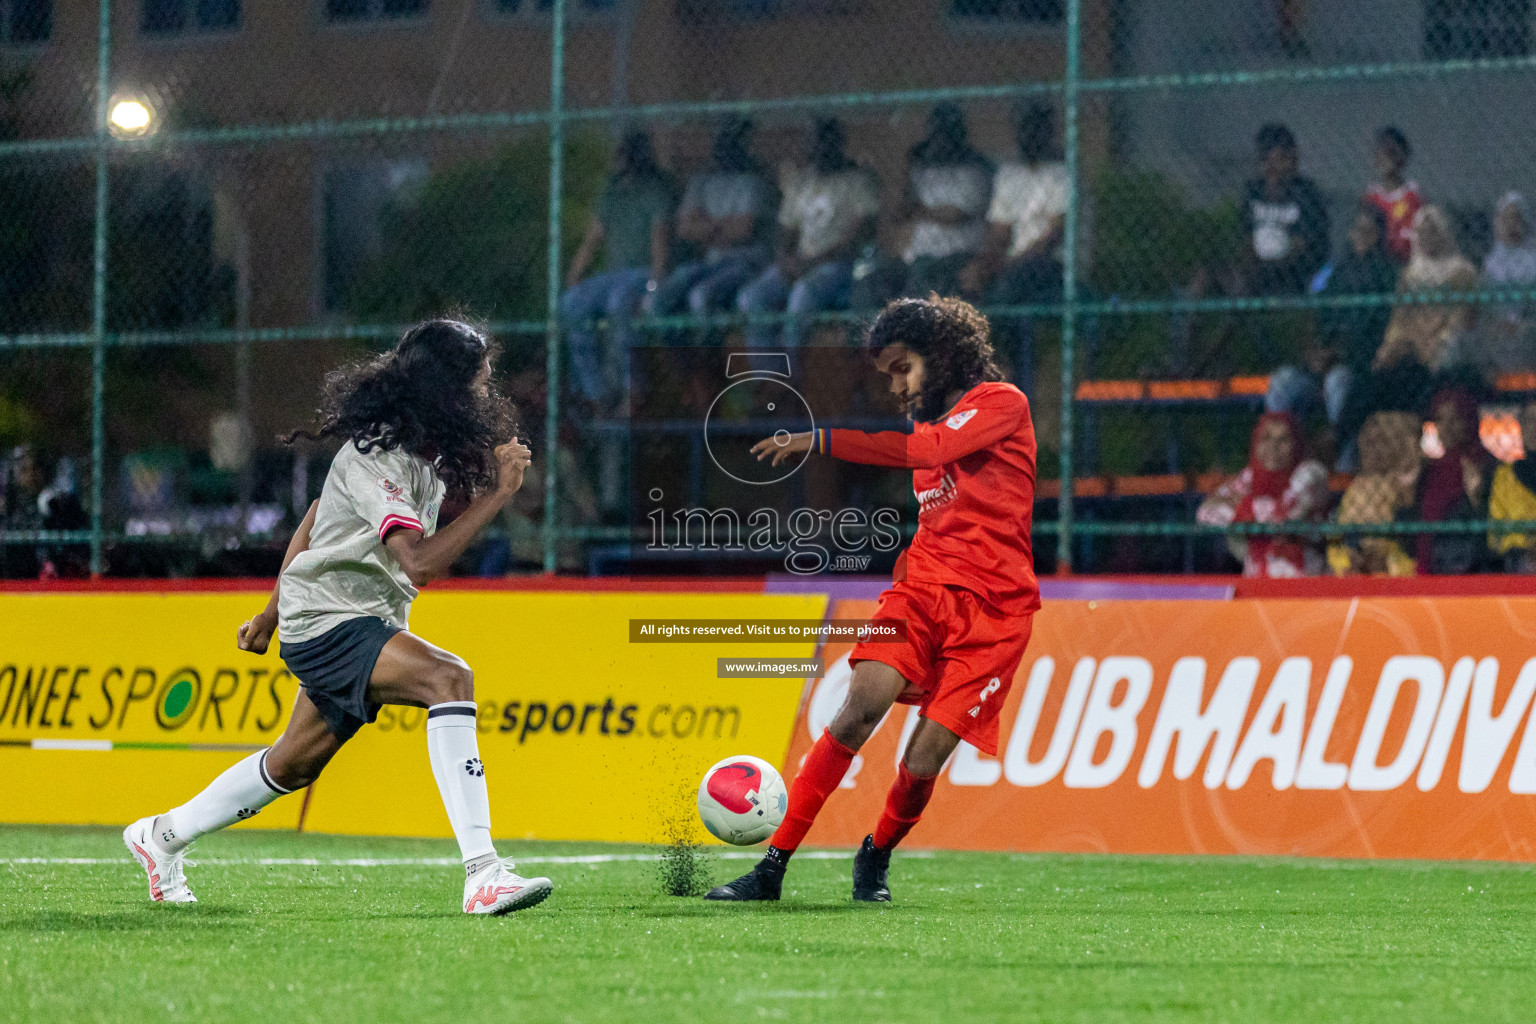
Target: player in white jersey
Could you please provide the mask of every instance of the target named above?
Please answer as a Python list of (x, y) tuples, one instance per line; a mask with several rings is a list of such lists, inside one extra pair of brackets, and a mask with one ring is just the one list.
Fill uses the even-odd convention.
[[(184, 853), (196, 838), (254, 815), (275, 798), (311, 784), (338, 750), (386, 704), (425, 707), (428, 757), (466, 868), (463, 911), (473, 914), (501, 914), (539, 904), (553, 889), (548, 878), (521, 878), (498, 858), (491, 839), (487, 789), (477, 744), (473, 673), (465, 661), (407, 631), (407, 615), (418, 586), (443, 575), (519, 488), (532, 458), (513, 435), (513, 409), (491, 382), (491, 347), (483, 334), (462, 322), (436, 319), (412, 327), (391, 352), (327, 375), (319, 434), (290, 435), (344, 438), (321, 492), (293, 537), (267, 608), (237, 629), (240, 649), (264, 654), (275, 630), (281, 637), (281, 658), (301, 684), (287, 728), (273, 746), (240, 761), (186, 803), (128, 826), (123, 839), (148, 876), (151, 899), (169, 902), (195, 902), (184, 875)], [(442, 503), (447, 496), (468, 502), (464, 511), (440, 531), (435, 528)]]

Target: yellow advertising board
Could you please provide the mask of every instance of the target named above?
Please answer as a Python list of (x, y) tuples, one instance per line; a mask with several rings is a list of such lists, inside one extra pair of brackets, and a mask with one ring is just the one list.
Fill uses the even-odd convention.
[[(716, 679), (718, 656), (809, 657), (816, 641), (630, 644), (630, 619), (821, 619), (825, 596), (722, 593), (442, 590), (423, 593), (412, 613), (412, 631), (466, 659), (476, 672), (481, 756), (486, 765), (497, 836), (652, 842), (666, 837), (672, 821), (691, 821), (691, 795), (705, 768), (723, 757), (743, 752), (782, 761), (804, 680)], [(234, 628), (265, 600), (264, 593), (170, 593), (0, 594), (0, 822), (121, 824), (187, 799), (219, 771), (280, 735), (298, 685), (274, 651), (258, 658), (234, 647)], [(390, 708), (346, 746), (308, 793), (282, 798), (243, 827), (294, 828), (337, 833), (428, 836), (451, 835), (427, 762), (424, 709)]]

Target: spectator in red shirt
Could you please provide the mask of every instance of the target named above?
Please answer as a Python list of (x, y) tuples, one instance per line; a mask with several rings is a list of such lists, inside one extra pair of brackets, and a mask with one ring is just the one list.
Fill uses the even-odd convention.
[(1405, 178), (1405, 171), (1412, 152), (1409, 142), (1397, 127), (1388, 125), (1376, 134), (1373, 161), (1375, 170), (1380, 180), (1368, 187), (1363, 198), (1365, 203), (1380, 210), (1387, 224), (1386, 250), (1400, 267), (1410, 260), (1414, 220), (1424, 201), (1416, 182)]
[[(1269, 412), (1261, 416), (1252, 434), (1249, 464), (1235, 477), (1229, 480), (1200, 504), (1196, 518), (1200, 524), (1226, 527), (1233, 523), (1270, 523), (1322, 520), (1329, 504), (1328, 475), (1322, 464), (1306, 457), (1303, 435), (1295, 419), (1287, 413)], [(1324, 568), (1321, 546), (1296, 537), (1278, 535), (1234, 536), (1228, 536), (1228, 548), (1242, 563), (1245, 577), (1294, 577), (1322, 575)]]

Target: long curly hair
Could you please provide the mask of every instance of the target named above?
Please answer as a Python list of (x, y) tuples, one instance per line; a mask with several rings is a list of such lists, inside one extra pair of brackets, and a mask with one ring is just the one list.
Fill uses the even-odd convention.
[(905, 298), (887, 303), (868, 331), (867, 348), (872, 355), (896, 343), (923, 357), (925, 374), (913, 419), (931, 423), (941, 418), (948, 409), (948, 397), (956, 392), (964, 392), (985, 381), (999, 381), (1005, 379), (995, 360), (988, 321), (974, 306), (962, 300), (930, 294), (927, 299)]
[(458, 320), (434, 317), (412, 326), (391, 350), (327, 373), (324, 382), (319, 431), (296, 430), (282, 438), (289, 445), (298, 439), (347, 438), (359, 452), (402, 450), (432, 463), (451, 495), (463, 497), (495, 484), (497, 471), (493, 448), (512, 439), (517, 430), (514, 407), (491, 380), (479, 381), (482, 369), (496, 360), (496, 348), (482, 330)]

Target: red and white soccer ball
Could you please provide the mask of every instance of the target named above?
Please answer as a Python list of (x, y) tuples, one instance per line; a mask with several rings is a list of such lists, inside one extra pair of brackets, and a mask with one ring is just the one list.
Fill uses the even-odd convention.
[(722, 759), (706, 772), (698, 790), (698, 808), (702, 822), (713, 836), (731, 845), (744, 846), (756, 844), (770, 837), (783, 820), (787, 806), (787, 791), (781, 776), (771, 764), (757, 757), (742, 755)]

